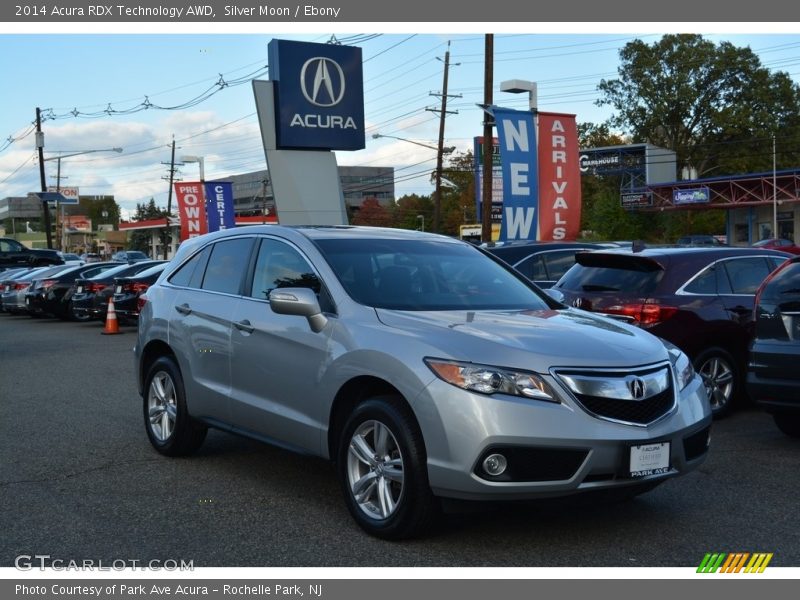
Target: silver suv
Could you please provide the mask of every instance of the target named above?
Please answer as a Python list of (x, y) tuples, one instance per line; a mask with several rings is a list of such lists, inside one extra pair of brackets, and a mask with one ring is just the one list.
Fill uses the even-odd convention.
[(437, 497), (472, 499), (524, 499), (597, 491), (628, 498), (699, 466), (707, 454), (711, 414), (704, 387), (683, 352), (636, 327), (561, 305), (505, 265), (471, 244), (432, 234), (375, 228), (259, 226), (218, 232), (186, 241), (159, 279), (144, 295), (135, 353), (147, 435), (157, 451), (170, 456), (190, 454), (200, 446), (210, 426), (334, 460), (352, 517), (369, 533), (388, 539), (422, 534), (436, 513)]

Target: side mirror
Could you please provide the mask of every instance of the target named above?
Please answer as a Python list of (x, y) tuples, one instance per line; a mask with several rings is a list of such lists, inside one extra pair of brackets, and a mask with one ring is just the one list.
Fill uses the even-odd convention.
[(542, 291), (546, 294), (558, 302), (563, 304), (565, 299), (564, 294), (558, 290), (551, 288), (547, 288)]
[(310, 327), (316, 334), (324, 328), (328, 321), (322, 313), (316, 294), (309, 288), (278, 288), (272, 290), (269, 295), (269, 301), (271, 309), (278, 314), (301, 316), (306, 317)]

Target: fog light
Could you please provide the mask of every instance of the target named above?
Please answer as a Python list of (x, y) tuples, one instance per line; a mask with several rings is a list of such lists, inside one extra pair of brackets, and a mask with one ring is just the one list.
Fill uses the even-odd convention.
[(491, 454), (484, 460), (482, 465), (485, 472), (491, 476), (499, 476), (507, 469), (507, 460), (502, 454)]

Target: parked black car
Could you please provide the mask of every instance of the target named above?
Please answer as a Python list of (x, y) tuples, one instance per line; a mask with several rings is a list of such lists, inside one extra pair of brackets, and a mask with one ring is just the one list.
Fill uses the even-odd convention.
[(790, 436), (800, 438), (800, 368), (800, 255), (783, 264), (764, 282), (756, 295), (754, 315), (755, 321), (755, 335), (752, 343), (747, 378), (747, 388), (750, 395), (755, 401), (773, 415), (776, 424), (781, 431)]
[(74, 266), (58, 273), (47, 281), (40, 290), (34, 293), (29, 291), (26, 295), (26, 303), (29, 311), (35, 311), (42, 314), (50, 314), (65, 320), (73, 318), (71, 298), (64, 298), (75, 280), (81, 277), (90, 277), (115, 266), (121, 266), (116, 262), (105, 262), (103, 263), (91, 263), (80, 266)]
[(16, 240), (9, 238), (2, 237), (0, 240), (0, 271), (10, 268), (22, 266), (27, 266), (31, 267), (35, 266), (58, 265), (64, 262), (55, 250), (43, 249), (32, 249), (28, 248)]
[(138, 320), (140, 309), (140, 297), (158, 278), (167, 265), (167, 262), (162, 262), (132, 276), (115, 278), (113, 283), (115, 312), (121, 321), (127, 321)]
[(586, 310), (606, 313), (635, 324), (676, 345), (692, 359), (695, 368), (703, 377), (715, 417), (721, 417), (728, 413), (736, 401), (744, 397), (744, 384), (749, 342), (752, 336), (754, 294), (767, 275), (791, 256), (786, 253), (762, 249), (723, 247), (715, 248), (707, 247), (673, 248), (647, 248), (638, 252), (629, 250), (611, 250), (581, 253), (576, 256), (576, 264), (552, 289), (562, 294), (564, 303)]
[(522, 242), (511, 242), (487, 246), (485, 249), (516, 269), (539, 286), (543, 288), (549, 288), (565, 274), (568, 269), (574, 265), (576, 252), (607, 248), (608, 245), (584, 242), (537, 242), (526, 241)]
[(114, 280), (118, 277), (132, 276), (153, 266), (162, 264), (166, 261), (152, 261), (148, 260), (129, 264), (119, 264), (115, 266), (89, 278), (84, 277), (76, 279), (65, 297), (65, 301), (72, 302), (72, 316), (75, 320), (84, 321), (93, 319), (105, 321), (109, 299), (114, 293)]

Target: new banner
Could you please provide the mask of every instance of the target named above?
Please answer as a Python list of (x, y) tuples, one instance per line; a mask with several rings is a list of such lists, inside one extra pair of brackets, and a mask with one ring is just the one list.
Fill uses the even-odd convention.
[(212, 232), (224, 229), (230, 229), (235, 227), (235, 218), (233, 198), (233, 187), (232, 182), (213, 181), (205, 183), (206, 212), (208, 224), (208, 232)]
[(190, 183), (184, 182), (174, 184), (179, 217), (181, 225), (181, 241), (207, 233), (207, 223), (203, 198), (203, 191), (201, 183), (197, 182)]
[(544, 241), (577, 239), (580, 230), (581, 210), (580, 156), (575, 115), (539, 112), (538, 119), (539, 146), (538, 151), (539, 195), (538, 240)]
[(492, 107), (498, 132), (503, 178), (503, 210), (500, 240), (537, 240), (539, 199), (536, 144), (536, 133), (532, 113), (528, 111), (519, 111), (496, 107)]

